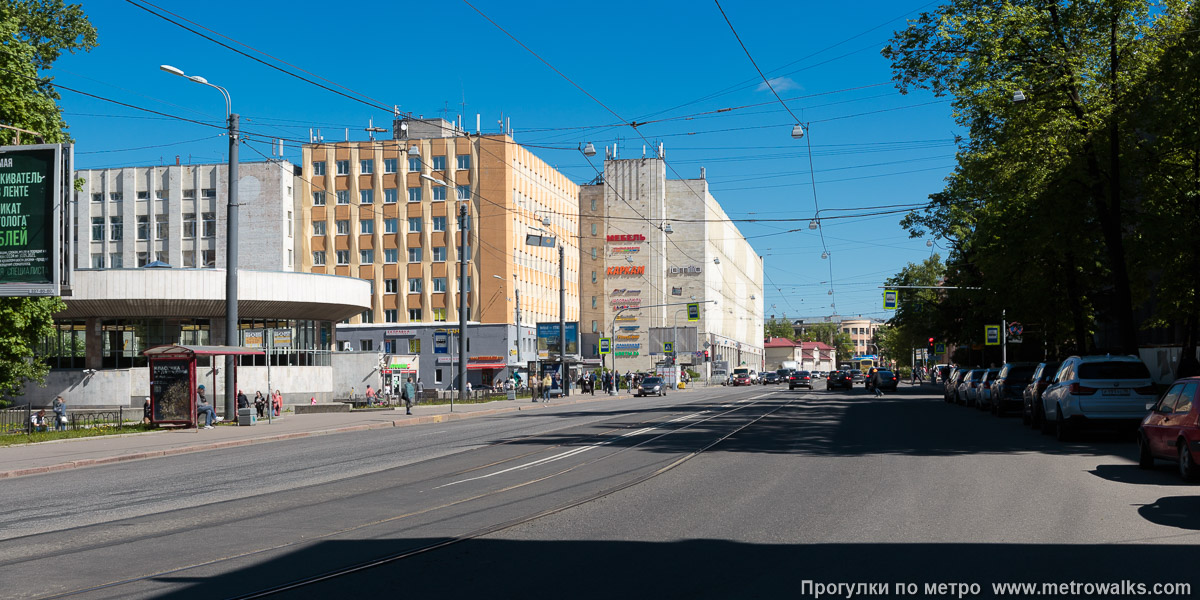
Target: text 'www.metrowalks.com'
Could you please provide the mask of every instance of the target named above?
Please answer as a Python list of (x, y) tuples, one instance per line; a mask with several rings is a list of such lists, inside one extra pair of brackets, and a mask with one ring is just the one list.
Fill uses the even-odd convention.
[(1088, 597), (1169, 596), (1191, 596), (1191, 583), (1149, 583), (1124, 580), (1113, 582), (1039, 582), (1025, 583), (1003, 582), (982, 585), (978, 583), (826, 583), (803, 580), (800, 587), (800, 595), (816, 598), (847, 598), (880, 596), (893, 597), (898, 596), (964, 598), (979, 597), (990, 591), (990, 596), (1025, 597), (1037, 596)]

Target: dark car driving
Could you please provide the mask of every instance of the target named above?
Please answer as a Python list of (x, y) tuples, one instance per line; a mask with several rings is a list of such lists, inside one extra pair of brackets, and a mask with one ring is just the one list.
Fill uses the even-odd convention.
[(898, 384), (898, 377), (893, 371), (880, 369), (873, 374), (871, 380), (871, 387), (877, 387), (880, 391), (885, 390), (896, 391)]
[(768, 371), (762, 374), (761, 381), (763, 385), (779, 383), (779, 377), (777, 373), (773, 371)]
[(805, 387), (811, 390), (813, 388), (811, 376), (808, 371), (798, 371), (793, 372), (789, 378), (788, 382), (789, 386), (789, 390), (795, 389), (797, 387)]
[(832, 390), (838, 387), (848, 389), (852, 389), (853, 379), (850, 373), (843, 371), (831, 371), (826, 378), (826, 390)]

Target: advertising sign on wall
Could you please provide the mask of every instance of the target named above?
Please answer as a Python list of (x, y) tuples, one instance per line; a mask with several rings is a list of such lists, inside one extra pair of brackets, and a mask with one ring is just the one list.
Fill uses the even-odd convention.
[(57, 296), (60, 292), (60, 201), (62, 187), (62, 146), (58, 145), (0, 146), (0, 296)]
[[(559, 352), (559, 322), (551, 322), (547, 323), (537, 323), (538, 353), (545, 352), (552, 356), (557, 356)], [(578, 354), (578, 322), (565, 322), (566, 344), (566, 355)]]
[(613, 276), (620, 275), (644, 275), (645, 266), (614, 266), (607, 268), (607, 275)]

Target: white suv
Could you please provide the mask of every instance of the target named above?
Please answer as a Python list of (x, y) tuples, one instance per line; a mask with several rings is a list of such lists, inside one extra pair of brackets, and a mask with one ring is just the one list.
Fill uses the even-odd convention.
[(1146, 404), (1157, 400), (1149, 371), (1138, 357), (1105, 355), (1101, 356), (1068, 357), (1062, 364), (1051, 383), (1042, 394), (1044, 417), (1042, 429), (1044, 433), (1055, 432), (1060, 440), (1069, 440), (1075, 431), (1084, 427), (1113, 427), (1127, 424), (1134, 428), (1146, 414)]

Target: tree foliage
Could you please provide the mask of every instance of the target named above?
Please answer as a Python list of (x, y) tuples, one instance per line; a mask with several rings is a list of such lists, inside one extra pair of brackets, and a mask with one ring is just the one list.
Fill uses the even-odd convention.
[(838, 323), (829, 322), (821, 323), (806, 324), (798, 339), (807, 342), (822, 342), (834, 348), (837, 361), (845, 360), (854, 355), (854, 348), (852, 340), (848, 334), (840, 330)]
[[(60, 98), (45, 74), (62, 52), (89, 51), (96, 43), (96, 32), (79, 5), (67, 5), (61, 0), (2, 0), (0, 4), (0, 34), (4, 41), (0, 46), (0, 123), (38, 132), (46, 143), (69, 141), (64, 120), (56, 101)], [(48, 371), (45, 364), (32, 358), (39, 342), (53, 333), (53, 315), (66, 307), (59, 298), (20, 298), (0, 297), (0, 395), (12, 397), (19, 394), (25, 380), (42, 380)], [(0, 144), (15, 143), (15, 132), (0, 128)], [(28, 135), (22, 135), (22, 143), (33, 142)]]
[[(980, 291), (950, 290), (926, 300), (938, 308), (926, 323), (899, 314), (898, 343), (911, 343), (905, 328), (918, 325), (938, 331), (949, 342), (969, 343), (980, 338), (983, 323), (998, 323), (1001, 310), (1026, 324), (1054, 353), (1103, 349), (1128, 352), (1136, 350), (1138, 325), (1166, 325), (1191, 318), (1192, 331), (1200, 330), (1195, 289), (1185, 272), (1196, 273), (1194, 244), (1181, 245), (1179, 236), (1155, 234), (1169, 223), (1195, 223), (1200, 211), (1194, 201), (1197, 118), (1196, 7), (1181, 0), (1097, 0), (1089, 2), (1058, 0), (952, 0), (910, 22), (884, 50), (900, 90), (924, 89), (953, 98), (954, 119), (969, 133), (959, 143), (958, 164), (943, 191), (931, 196), (928, 206), (901, 221), (913, 236), (934, 235), (948, 244), (944, 285), (982, 287)], [(1017, 91), (1027, 99), (1013, 101)]]

